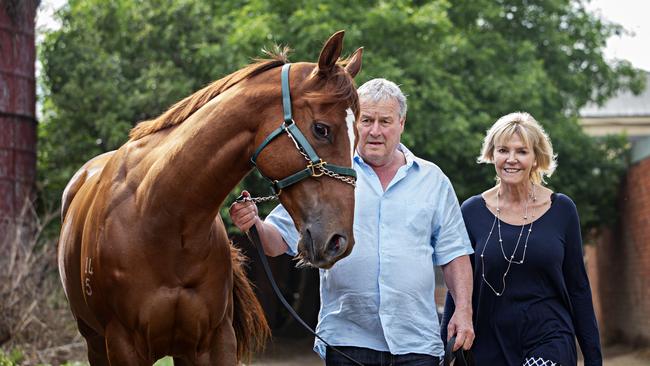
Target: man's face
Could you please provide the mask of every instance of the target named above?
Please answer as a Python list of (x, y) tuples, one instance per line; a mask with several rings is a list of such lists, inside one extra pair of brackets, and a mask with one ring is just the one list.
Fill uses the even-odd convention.
[(358, 124), (359, 141), (357, 149), (359, 154), (367, 164), (377, 167), (387, 165), (392, 159), (399, 143), (402, 131), (403, 133), (405, 118), (399, 118), (399, 103), (393, 98), (382, 100), (376, 102), (362, 99), (360, 100), (361, 114)]

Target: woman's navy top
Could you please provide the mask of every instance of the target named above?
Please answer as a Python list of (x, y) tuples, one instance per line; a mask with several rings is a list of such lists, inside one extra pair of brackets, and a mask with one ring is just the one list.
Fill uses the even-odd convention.
[[(512, 264), (505, 280), (505, 291), (501, 280), (508, 264), (499, 245), (499, 237), (496, 224), (488, 242), (486, 242), (495, 217), (488, 209), (481, 195), (470, 197), (461, 207), (467, 230), (475, 252), (471, 259), (474, 270), (473, 311), (476, 338), (472, 349), (478, 365), (504, 365), (521, 366), (526, 358), (532, 357), (550, 360), (565, 366), (576, 365), (577, 361), (575, 342), (577, 336), (587, 366), (602, 365), (601, 349), (589, 283), (584, 264), (579, 220), (575, 204), (567, 195), (553, 193), (551, 197), (551, 208), (533, 222), (523, 264)], [(513, 252), (522, 227), (501, 222), (501, 234), (503, 241), (503, 252), (509, 257)], [(443, 340), (446, 339), (446, 328), (454, 309), (453, 300), (448, 293), (442, 325)], [(484, 254), (485, 274), (488, 281), (503, 296), (497, 296), (481, 278), (483, 271), (480, 256), (487, 244)], [(514, 260), (522, 258), (528, 226), (526, 224)]]

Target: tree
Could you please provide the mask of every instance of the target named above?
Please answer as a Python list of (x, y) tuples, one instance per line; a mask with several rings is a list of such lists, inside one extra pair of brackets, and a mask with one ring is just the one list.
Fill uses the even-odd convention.
[[(293, 60), (315, 59), (322, 43), (334, 30), (346, 29), (346, 45), (365, 46), (363, 71), (357, 83), (376, 77), (384, 77), (400, 83), (410, 100), (404, 141), (415, 153), (438, 164), (451, 179), (461, 200), (488, 188), (494, 176), (491, 167), (476, 167), (475, 162), (485, 130), (501, 115), (517, 110), (529, 111), (547, 128), (559, 156), (560, 168), (549, 185), (572, 196), (578, 205), (585, 229), (597, 227), (609, 219), (620, 173), (625, 169), (625, 141), (621, 136), (598, 140), (586, 137), (577, 124), (578, 109), (590, 101), (602, 102), (619, 90), (630, 89), (639, 92), (643, 86), (641, 74), (627, 62), (605, 63), (602, 52), (607, 37), (623, 30), (588, 13), (580, 1), (558, 0), (445, 0), (417, 1), (263, 0), (207, 2), (196, 0), (165, 0), (131, 1), (72, 0), (60, 13), (62, 28), (46, 35), (40, 54), (44, 67), (44, 119), (39, 127), (40, 139), (39, 168), (51, 194), (58, 195), (69, 177), (88, 158), (121, 145), (135, 122), (158, 115), (170, 104), (202, 86), (247, 64), (261, 49), (279, 43), (294, 47)], [(254, 192), (265, 192), (253, 178)]]

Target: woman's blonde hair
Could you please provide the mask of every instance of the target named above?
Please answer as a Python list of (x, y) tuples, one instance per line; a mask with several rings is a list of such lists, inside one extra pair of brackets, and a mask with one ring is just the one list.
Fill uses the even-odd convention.
[(557, 167), (556, 156), (553, 151), (552, 145), (548, 135), (541, 126), (529, 113), (523, 112), (513, 112), (498, 119), (487, 132), (482, 145), (481, 152), (477, 160), (480, 163), (494, 163), (494, 150), (496, 145), (506, 141), (516, 134), (523, 142), (527, 146), (533, 150), (536, 164), (531, 168), (530, 178), (533, 183), (538, 184), (545, 183), (545, 177), (550, 177)]

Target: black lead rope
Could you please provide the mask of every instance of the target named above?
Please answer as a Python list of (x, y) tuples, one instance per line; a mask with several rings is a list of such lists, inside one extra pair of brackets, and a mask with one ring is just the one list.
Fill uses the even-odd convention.
[(353, 363), (360, 366), (365, 366), (334, 346), (332, 346), (316, 333), (310, 326), (305, 323), (286, 300), (280, 291), (275, 281), (262, 246), (258, 231), (254, 225), (253, 225), (246, 234), (257, 249), (261, 261), (268, 279), (276, 295), (289, 312), (300, 324), (312, 334), (319, 339), (326, 345)]
[(474, 366), (475, 364), (471, 351), (466, 351), (461, 348), (454, 352), (453, 347), (456, 341), (456, 336), (453, 336), (447, 343), (445, 349), (445, 353), (443, 363), (444, 366), (448, 366), (453, 364), (455, 366)]

